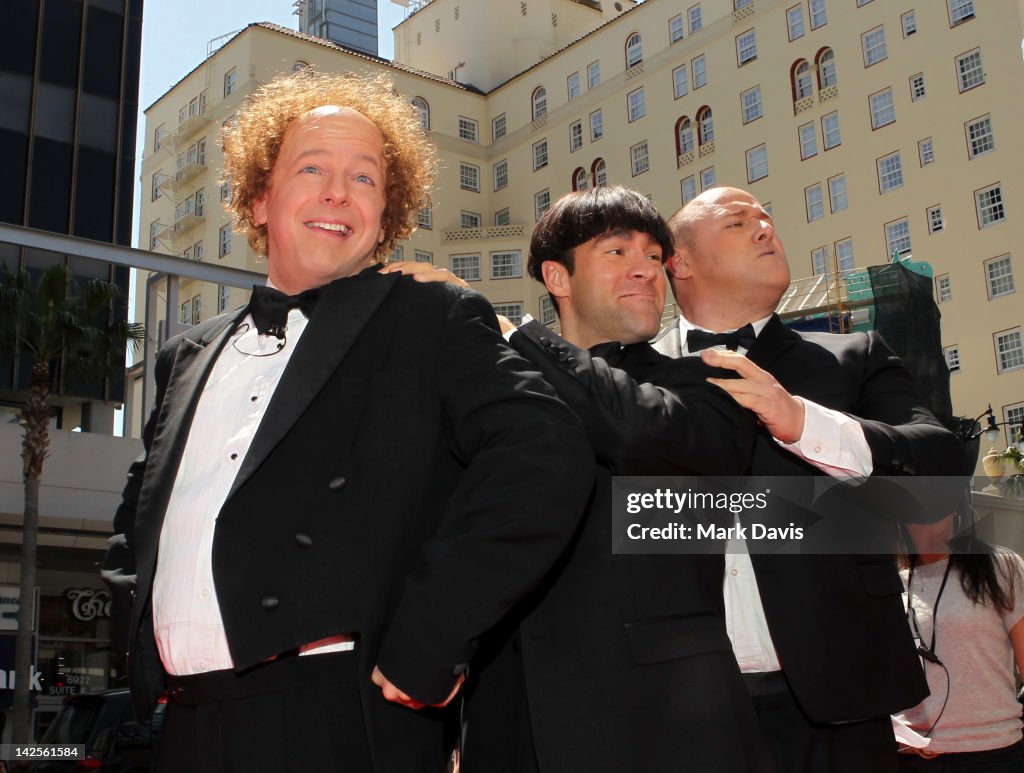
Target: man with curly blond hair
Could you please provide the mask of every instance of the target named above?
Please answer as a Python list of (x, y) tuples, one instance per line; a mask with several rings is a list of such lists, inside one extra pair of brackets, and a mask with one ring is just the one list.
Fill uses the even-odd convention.
[(254, 248), (267, 256), (269, 280), (242, 309), (205, 321), (169, 341), (157, 356), (157, 403), (144, 431), (145, 454), (132, 465), (103, 572), (127, 621), (130, 682), (139, 716), (148, 715), (164, 689), (169, 698), (155, 770), (283, 770), (406, 773), (444, 769), (447, 713), (443, 709), (459, 690), (479, 638), (539, 584), (572, 536), (591, 486), (593, 461), (576, 419), (537, 374), (503, 342), (489, 303), (469, 290), (376, 271), (376, 264), (411, 229), (433, 176), (433, 152), (407, 102), (385, 79), (304, 72), (269, 83), (255, 93), (223, 136), (232, 212)]

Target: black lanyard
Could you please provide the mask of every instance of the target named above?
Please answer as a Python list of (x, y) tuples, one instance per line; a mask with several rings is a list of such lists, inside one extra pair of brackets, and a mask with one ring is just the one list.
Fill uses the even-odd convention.
[[(947, 558), (947, 565), (935, 600), (932, 606), (932, 630), (930, 646), (924, 651), (919, 650), (920, 654), (927, 660), (941, 665), (935, 653), (937, 625), (937, 615), (939, 604), (951, 570), (952, 557)], [(912, 598), (912, 582), (917, 561), (916, 556), (911, 557), (907, 586), (907, 618), (913, 621), (915, 632), (920, 639), (921, 634), (917, 624), (916, 616), (913, 612), (911, 604)]]

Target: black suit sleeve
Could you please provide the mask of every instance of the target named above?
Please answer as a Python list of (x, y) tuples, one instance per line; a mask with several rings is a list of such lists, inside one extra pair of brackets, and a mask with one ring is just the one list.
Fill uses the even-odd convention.
[(445, 699), (474, 651), (475, 642), (538, 584), (566, 547), (584, 511), (594, 481), (594, 459), (578, 420), (544, 380), (502, 340), (491, 307), (480, 295), (463, 293), (450, 309), (438, 355), (439, 387), (449, 448), (466, 468), (450, 500), (439, 530), (424, 545), (385, 636), (377, 661), (384, 675), (405, 692), (431, 705)]
[(739, 406), (726, 392), (705, 382), (706, 377), (720, 373), (704, 365), (700, 358), (669, 359), (644, 346), (644, 353), (658, 361), (651, 371), (657, 370), (659, 386), (638, 382), (626, 371), (610, 366), (606, 360), (568, 342), (535, 321), (521, 327), (510, 342), (539, 368), (582, 419), (597, 455), (619, 474), (676, 474), (719, 475), (744, 474), (750, 466), (756, 432), (755, 415)]
[(901, 360), (889, 348), (879, 334), (873, 331), (867, 334), (867, 350), (860, 379), (860, 388), (855, 405), (846, 412), (860, 423), (872, 453), (873, 473), (877, 475), (918, 475), (949, 476), (970, 474), (963, 445), (951, 432), (944, 428), (930, 412), (919, 404), (912, 375)]

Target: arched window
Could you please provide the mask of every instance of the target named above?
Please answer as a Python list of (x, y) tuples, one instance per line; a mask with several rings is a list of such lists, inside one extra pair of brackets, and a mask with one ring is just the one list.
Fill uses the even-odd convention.
[(595, 186), (602, 186), (607, 184), (606, 165), (602, 158), (597, 158), (592, 165), (592, 172)]
[(538, 86), (534, 91), (531, 99), (532, 109), (532, 120), (536, 120), (546, 115), (547, 111), (546, 89), (542, 86)]
[(837, 85), (837, 71), (833, 49), (825, 47), (821, 50), (817, 56), (818, 82), (819, 89)]
[(417, 96), (412, 99), (411, 102), (413, 106), (418, 113), (421, 125), (424, 131), (430, 131), (430, 113), (429, 106), (423, 98)]
[(794, 101), (796, 101), (813, 95), (813, 84), (810, 64), (805, 60), (798, 60), (794, 65), (792, 71), (792, 82)]
[(696, 115), (698, 126), (698, 138), (700, 146), (714, 141), (714, 130), (712, 112), (709, 106), (704, 106), (698, 110)]
[(589, 182), (589, 178), (586, 170), (582, 167), (578, 167), (574, 172), (572, 178), (572, 189), (575, 191), (582, 191), (586, 190), (590, 187)]
[(677, 156), (694, 150), (694, 137), (692, 123), (688, 116), (683, 116), (677, 121), (676, 128), (676, 138)]
[(643, 60), (642, 41), (641, 35), (637, 32), (633, 32), (627, 39), (626, 44), (626, 67), (629, 68), (638, 64)]

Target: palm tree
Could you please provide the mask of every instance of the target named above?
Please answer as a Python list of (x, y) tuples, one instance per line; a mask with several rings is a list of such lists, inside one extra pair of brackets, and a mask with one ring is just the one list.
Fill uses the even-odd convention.
[(127, 343), (137, 350), (143, 339), (143, 325), (127, 322), (112, 314), (114, 304), (122, 302), (123, 293), (116, 284), (96, 279), (79, 285), (73, 281), (67, 267), (61, 263), (44, 271), (34, 283), (26, 270), (0, 276), (0, 351), (16, 359), (19, 352), (30, 355), (32, 363), (30, 384), (20, 409), (20, 423), (24, 428), (22, 451), (24, 486), (24, 512), (20, 580), (20, 602), (16, 643), (13, 742), (31, 743), (29, 688), (31, 684), (32, 632), (36, 570), (40, 480), (49, 445), (50, 392), (56, 382), (68, 382), (70, 378), (105, 377), (124, 367), (124, 351)]

